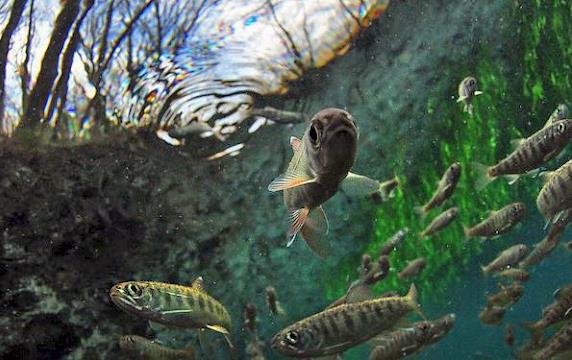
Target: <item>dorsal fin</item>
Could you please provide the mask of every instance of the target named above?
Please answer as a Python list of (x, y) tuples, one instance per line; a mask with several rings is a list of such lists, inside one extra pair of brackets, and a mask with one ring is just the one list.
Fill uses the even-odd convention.
[(201, 275), (200, 277), (199, 275), (193, 282), (191, 286), (192, 288), (196, 290), (204, 293), (206, 292), (204, 288), (204, 280)]

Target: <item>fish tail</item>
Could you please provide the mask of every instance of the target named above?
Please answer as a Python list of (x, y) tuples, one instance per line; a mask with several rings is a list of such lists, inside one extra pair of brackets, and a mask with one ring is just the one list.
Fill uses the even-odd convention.
[(484, 276), (488, 276), (488, 272), (486, 267), (481, 264), (480, 263), (480, 267), (482, 271)]
[(465, 240), (469, 240), (471, 237), (470, 231), (469, 227), (465, 226), (464, 224), (463, 227), (463, 231)]
[(543, 336), (543, 332), (542, 328), (537, 325), (537, 323), (524, 323), (520, 325), (529, 332), (531, 336), (531, 340), (534, 342), (538, 342)]
[(418, 215), (423, 219), (424, 219), (426, 215), (426, 211), (424, 206), (415, 206), (413, 210)]
[(424, 319), (426, 319), (426, 317), (422, 311), (420, 306), (418, 302), (418, 291), (415, 285), (416, 284), (411, 284), (410, 288), (406, 296), (405, 297), (407, 302), (410, 306), (414, 312)]
[(496, 178), (489, 175), (489, 167), (483, 164), (476, 162), (472, 162), (472, 168), (476, 179), (474, 184), (477, 191), (481, 191), (483, 189), (491, 182)]

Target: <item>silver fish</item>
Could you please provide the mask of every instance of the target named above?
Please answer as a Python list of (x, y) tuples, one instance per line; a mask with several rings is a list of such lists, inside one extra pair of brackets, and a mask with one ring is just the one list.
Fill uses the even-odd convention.
[(290, 141), (294, 154), (286, 172), (274, 180), (268, 187), (270, 192), (283, 191), (285, 204), (290, 214), (290, 227), (288, 233), (289, 240), (287, 247), (292, 244), (297, 234), (300, 233), (312, 251), (321, 258), (327, 256), (329, 248), (326, 238), (329, 231), (329, 225), (321, 204), (334, 196), (340, 187), (347, 193), (351, 195), (367, 195), (379, 190), (380, 183), (367, 177), (351, 173), (350, 169), (354, 163), (357, 147), (358, 129), (354, 118), (347, 112), (341, 109), (329, 108), (317, 113), (312, 119), (301, 140), (292, 136)]
[(546, 219), (552, 222), (556, 220), (558, 215), (566, 215), (561, 213), (567, 209), (572, 208), (572, 159), (555, 171), (543, 173), (545, 183), (538, 195), (536, 201), (537, 207)]
[(436, 233), (450, 225), (457, 216), (460, 210), (456, 207), (451, 207), (453, 208), (448, 209), (439, 215), (434, 219), (431, 222), (419, 235), (422, 238), (430, 236)]
[(481, 222), (470, 228), (464, 227), (465, 238), (476, 237), (487, 238), (496, 237), (507, 232), (520, 221), (526, 213), (526, 208), (525, 203), (517, 202), (505, 206), (497, 211), (490, 211), (489, 216)]
[(409, 232), (409, 228), (405, 227), (406, 228), (401, 229), (398, 231), (385, 242), (380, 252), (380, 254), (384, 255), (388, 255), (398, 247), (405, 238)]
[(464, 111), (468, 113), (472, 116), (473, 114), (473, 108), (472, 101), (474, 97), (482, 94), (482, 92), (478, 90), (478, 86), (477, 79), (471, 76), (464, 78), (461, 82), (458, 87), (458, 97), (457, 102), (464, 102)]
[(449, 166), (438, 183), (437, 188), (431, 199), (425, 204), (423, 206), (415, 207), (413, 210), (424, 218), (431, 209), (438, 207), (451, 197), (458, 183), (462, 169), (460, 164), (457, 161)]
[(483, 273), (487, 275), (493, 272), (497, 272), (508, 267), (516, 265), (527, 254), (529, 250), (527, 246), (523, 244), (519, 244), (510, 247), (501, 252), (492, 262), (485, 266), (481, 266)]
[(409, 262), (407, 266), (400, 272), (397, 275), (399, 279), (404, 279), (413, 277), (418, 275), (425, 267), (427, 263), (426, 259), (422, 257), (420, 257)]

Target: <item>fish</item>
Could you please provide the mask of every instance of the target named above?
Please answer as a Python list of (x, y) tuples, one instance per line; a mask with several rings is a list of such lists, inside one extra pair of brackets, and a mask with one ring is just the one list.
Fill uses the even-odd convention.
[(559, 104), (549, 117), (544, 126), (545, 127), (547, 127), (560, 120), (567, 119), (569, 115), (569, 109), (567, 105), (565, 104)]
[(244, 328), (245, 328), (252, 334), (256, 334), (256, 305), (253, 303), (247, 303), (244, 308), (243, 313), (243, 318), (244, 318), (243, 322)]
[(542, 338), (544, 330), (549, 327), (570, 318), (572, 315), (572, 284), (558, 289), (555, 293), (555, 300), (542, 311), (542, 318), (535, 322), (529, 323), (524, 323), (522, 326), (530, 332), (532, 339), (536, 341)]
[(516, 202), (507, 205), (500, 209), (491, 211), (486, 219), (471, 228), (464, 227), (464, 233), (466, 238), (476, 237), (487, 238), (494, 238), (509, 231), (514, 226), (523, 218), (527, 210), (525, 204), (520, 202)]
[(468, 76), (461, 81), (458, 87), (458, 97), (457, 102), (464, 102), (464, 112), (466, 112), (472, 116), (473, 114), (473, 108), (472, 101), (475, 96), (483, 95), (482, 91), (478, 91), (478, 84), (477, 79), (471, 76)]
[(497, 325), (501, 323), (504, 316), (506, 312), (506, 308), (502, 306), (494, 305), (486, 305), (484, 309), (480, 312), (479, 317), (481, 323), (488, 325)]
[(451, 224), (452, 221), (458, 216), (459, 210), (456, 206), (448, 209), (439, 215), (428, 225), (426, 229), (419, 233), (419, 237), (424, 238), (430, 236), (438, 232), (446, 227)]
[(485, 266), (481, 266), (484, 275), (487, 275), (493, 272), (499, 272), (499, 271), (518, 264), (521, 259), (527, 254), (529, 250), (527, 246), (523, 244), (519, 244), (510, 247), (501, 252), (492, 262)]
[(440, 206), (448, 199), (451, 197), (458, 183), (462, 169), (460, 163), (456, 162), (449, 166), (438, 183), (437, 188), (431, 199), (424, 205), (415, 207), (413, 210), (424, 218), (430, 210)]
[(425, 267), (427, 263), (426, 259), (424, 257), (420, 257), (409, 262), (407, 266), (400, 272), (397, 275), (399, 279), (404, 279), (413, 277), (418, 275)]
[(455, 323), (456, 318), (455, 314), (449, 314), (432, 321), (423, 321), (414, 323), (407, 327), (387, 332), (374, 338), (370, 342), (374, 347), (369, 356), (369, 360), (397, 360), (419, 352), (423, 348), (439, 341), (444, 338), (453, 327)]
[(564, 232), (565, 228), (562, 223), (555, 223), (550, 226), (548, 233), (543, 239), (535, 245), (530, 253), (524, 259), (519, 262), (519, 267), (523, 268), (540, 263), (557, 247)]
[(488, 296), (487, 301), (487, 306), (496, 306), (507, 307), (512, 305), (516, 303), (522, 296), (524, 292), (524, 287), (518, 283), (514, 283), (507, 286), (500, 285), (500, 291), (492, 295)]
[(288, 326), (274, 335), (271, 341), (271, 347), (280, 354), (291, 357), (303, 358), (323, 356), (337, 354), (366, 341), (395, 325), (399, 320), (412, 311), (422, 315), (417, 299), (417, 288), (412, 284), (407, 295), (402, 297), (378, 298), (361, 302), (340, 305), (323, 311)]
[(547, 360), (552, 359), (559, 354), (567, 351), (572, 350), (572, 322), (570, 322), (557, 331), (546, 343), (542, 348), (542, 349), (534, 354), (534, 360)]
[(119, 345), (122, 351), (131, 358), (146, 360), (190, 360), (195, 359), (193, 349), (173, 349), (160, 344), (157, 341), (148, 339), (137, 335), (127, 335), (121, 337), (119, 340)]
[(372, 194), (379, 194), (383, 202), (389, 201), (391, 198), (395, 197), (395, 194), (396, 190), (400, 185), (400, 181), (398, 177), (394, 176), (393, 178), (380, 183), (379, 190), (378, 192)]
[(556, 221), (559, 217), (564, 216), (564, 211), (572, 207), (572, 159), (553, 172), (546, 172), (542, 174), (545, 182), (536, 199), (536, 204), (539, 211), (549, 223)]
[(507, 325), (505, 328), (504, 337), (505, 343), (510, 347), (514, 346), (515, 338), (514, 331), (511, 325)]
[(282, 307), (280, 303), (277, 299), (277, 296), (276, 291), (273, 286), (269, 286), (265, 289), (266, 297), (266, 303), (268, 308), (272, 315), (276, 316), (280, 316), (285, 315), (285, 311)]
[(283, 191), (284, 202), (289, 212), (290, 224), (287, 247), (291, 246), (299, 232), (311, 250), (320, 258), (325, 258), (329, 252), (329, 245), (326, 238), (329, 232), (329, 224), (323, 209), (322, 204), (335, 195), (341, 187), (346, 194), (351, 196), (368, 195), (378, 190), (380, 185), (378, 181), (349, 172), (355, 161), (357, 148), (358, 130), (357, 125), (352, 115), (342, 109), (328, 108), (318, 112), (312, 119), (304, 134), (302, 140), (291, 136), (290, 143), (294, 153), (286, 172), (270, 183), (268, 190), (272, 192)]
[(525, 282), (529, 280), (530, 276), (528, 272), (525, 270), (518, 268), (509, 268), (498, 273), (497, 276), (498, 276), (502, 278), (511, 279), (515, 281), (521, 282)]
[(539, 130), (526, 139), (516, 139), (511, 142), (515, 147), (515, 150), (495, 165), (487, 166), (474, 161), (473, 165), (477, 180), (475, 186), (477, 190), (481, 190), (491, 182), (497, 178), (502, 176), (507, 178), (510, 184), (516, 182), (521, 175), (531, 172), (558, 155), (568, 143), (572, 137), (572, 120), (566, 119), (555, 122), (549, 126)]
[(380, 251), (381, 256), (382, 255), (389, 255), (391, 252), (396, 250), (397, 248), (405, 238), (409, 232), (409, 228), (405, 227), (405, 228), (399, 230), (384, 243)]
[(110, 297), (113, 303), (121, 309), (136, 316), (157, 324), (180, 328), (209, 329), (228, 336), (231, 328), (231, 319), (229, 313), (223, 305), (206, 293), (202, 285), (203, 281), (200, 276), (189, 286), (147, 281), (131, 281), (119, 283), (113, 286), (110, 292)]

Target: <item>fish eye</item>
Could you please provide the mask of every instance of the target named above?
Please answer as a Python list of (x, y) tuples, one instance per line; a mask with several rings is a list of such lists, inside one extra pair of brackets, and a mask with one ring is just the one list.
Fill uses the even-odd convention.
[(295, 331), (289, 331), (286, 335), (286, 339), (289, 344), (293, 345), (297, 345), (297, 344), (299, 340), (299, 336), (297, 332)]
[(135, 284), (134, 284), (131, 283), (126, 286), (126, 289), (129, 295), (134, 298), (138, 298), (142, 296), (142, 292), (143, 292), (141, 287)]
[(318, 138), (318, 131), (315, 125), (312, 125), (309, 132), (310, 139), (313, 144), (314, 144), (317, 142)]
[(562, 133), (565, 132), (566, 128), (566, 125), (564, 123), (560, 123), (557, 128), (558, 132)]

